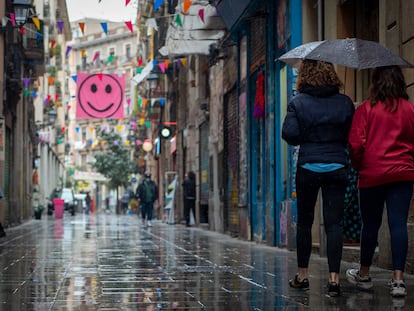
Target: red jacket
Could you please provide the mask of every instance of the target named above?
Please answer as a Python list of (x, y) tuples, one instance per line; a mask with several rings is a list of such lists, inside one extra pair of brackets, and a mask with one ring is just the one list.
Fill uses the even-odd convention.
[(414, 104), (404, 99), (399, 99), (399, 105), (397, 111), (392, 113), (384, 109), (384, 105), (379, 102), (372, 108), (369, 101), (364, 101), (356, 110), (354, 115), (349, 137), (349, 144), (351, 159), (351, 165), (359, 171), (359, 188), (366, 188), (401, 181), (414, 181)]

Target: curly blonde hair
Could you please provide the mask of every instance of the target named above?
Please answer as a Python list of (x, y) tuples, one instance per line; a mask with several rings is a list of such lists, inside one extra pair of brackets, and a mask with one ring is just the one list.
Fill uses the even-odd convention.
[(336, 86), (340, 89), (343, 85), (338, 77), (333, 65), (329, 63), (321, 61), (311, 60), (303, 60), (299, 70), (296, 82), (296, 87), (297, 91), (302, 92), (304, 86), (307, 85), (316, 87), (331, 86)]

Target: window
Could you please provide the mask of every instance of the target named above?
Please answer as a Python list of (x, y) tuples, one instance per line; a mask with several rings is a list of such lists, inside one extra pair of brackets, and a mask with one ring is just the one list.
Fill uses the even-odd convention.
[(109, 55), (111, 56), (115, 56), (115, 48), (113, 47), (111, 48), (109, 48)]
[(129, 44), (127, 44), (125, 48), (125, 54), (128, 60), (131, 59), (131, 45)]

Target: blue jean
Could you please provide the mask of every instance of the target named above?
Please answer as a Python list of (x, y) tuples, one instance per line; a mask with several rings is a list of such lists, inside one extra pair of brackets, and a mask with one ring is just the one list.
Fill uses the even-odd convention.
[(407, 222), (411, 199), (413, 192), (413, 182), (399, 182), (368, 188), (359, 188), (361, 217), (362, 219), (360, 265), (368, 267), (371, 266), (373, 257), (378, 240), (378, 234), (382, 221), (384, 203), (386, 203), (387, 211), (388, 223), (391, 239), (392, 262), (393, 270), (399, 270), (404, 271), (408, 248), (408, 241)]
[(152, 220), (153, 212), (153, 202), (142, 202), (140, 203), (141, 209), (141, 213), (143, 221), (144, 220), (146, 219), (146, 220), (150, 221)]
[(327, 238), (327, 253), (329, 272), (340, 273), (340, 264), (342, 256), (343, 242), (343, 224), (344, 202), (347, 183), (347, 168), (342, 168), (331, 172), (319, 173), (299, 167), (298, 166), (296, 176), (297, 206), (298, 211), (297, 234), (296, 238), (297, 246), (297, 260), (299, 268), (308, 268), (312, 247), (312, 234), (311, 232), (314, 219), (315, 206), (320, 188), (322, 192), (322, 210), (324, 222), (324, 226)]

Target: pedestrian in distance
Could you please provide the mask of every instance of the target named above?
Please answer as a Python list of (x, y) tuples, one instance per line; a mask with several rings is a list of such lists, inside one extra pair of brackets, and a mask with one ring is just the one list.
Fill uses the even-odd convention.
[(136, 197), (140, 202), (141, 213), (142, 219), (143, 224), (147, 226), (152, 226), (151, 222), (153, 217), (153, 213), (154, 203), (158, 198), (158, 188), (155, 182), (151, 178), (151, 174), (147, 171), (143, 180), (137, 188), (136, 193)]
[[(0, 223), (0, 238), (3, 237), (7, 236), (6, 235), (6, 233), (3, 227), (1, 221)], [(3, 191), (0, 187), (0, 198), (1, 200), (4, 196)]]
[(184, 202), (184, 214), (187, 228), (188, 227), (190, 226), (190, 219), (191, 213), (193, 213), (194, 221), (195, 222), (195, 211), (196, 189), (196, 185), (195, 174), (192, 170), (186, 174), (186, 177), (182, 185), (183, 186)]
[(405, 268), (408, 246), (407, 220), (413, 191), (414, 171), (414, 104), (410, 102), (406, 89), (406, 83), (401, 69), (397, 66), (377, 67), (372, 71), (371, 82), (369, 90), (369, 99), (363, 102), (357, 109), (355, 113), (349, 137), (349, 146), (351, 158), (351, 164), (359, 173), (358, 185), (362, 225), (360, 243), (360, 267), (356, 269), (347, 269), (346, 276), (348, 281), (363, 289), (370, 289), (373, 285), (369, 272), (378, 239), (378, 234), (382, 221), (384, 203), (386, 203), (389, 231), (390, 230), (393, 273), (390, 284), (390, 295), (397, 297), (407, 295), (403, 272)]
[(130, 199), (130, 193), (128, 189), (123, 193), (123, 195), (121, 199), (121, 205), (122, 213), (125, 214), (127, 213), (129, 205)]
[(344, 204), (347, 182), (347, 171), (348, 159), (346, 150), (348, 135), (355, 109), (352, 101), (348, 96), (339, 93), (342, 83), (339, 79), (332, 64), (320, 61), (303, 60), (298, 72), (296, 87), (298, 93), (288, 105), (287, 114), (283, 123), (282, 137), (288, 144), (299, 147), (296, 175), (297, 215), (297, 257), (298, 273), (289, 282), (291, 288), (309, 290), (308, 268), (312, 247), (312, 236), (311, 231), (314, 219), (315, 206), (320, 188), (322, 193), (324, 227), (327, 238), (327, 253), (329, 272), (329, 279), (327, 285), (327, 291), (330, 296), (340, 296), (340, 283), (339, 277), (343, 243), (343, 222)]
[(85, 199), (86, 205), (86, 207), (85, 214), (89, 214), (89, 213), (91, 209), (91, 202), (92, 200), (90, 195), (89, 192), (86, 195)]

